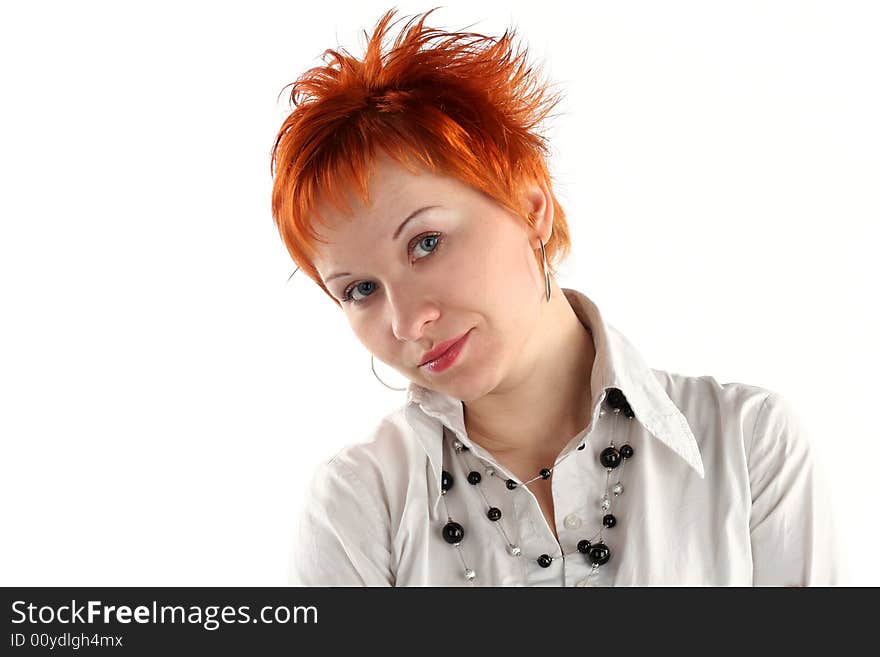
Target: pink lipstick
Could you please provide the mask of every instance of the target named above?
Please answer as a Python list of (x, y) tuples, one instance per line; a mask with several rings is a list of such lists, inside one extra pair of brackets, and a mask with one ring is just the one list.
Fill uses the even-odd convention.
[(450, 368), (457, 360), (468, 340), (470, 330), (465, 335), (456, 341), (438, 356), (424, 363), (419, 367), (424, 367), (433, 372), (441, 372)]

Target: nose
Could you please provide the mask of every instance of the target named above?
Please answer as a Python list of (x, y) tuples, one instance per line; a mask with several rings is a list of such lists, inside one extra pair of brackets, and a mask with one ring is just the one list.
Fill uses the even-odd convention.
[(427, 327), (439, 317), (439, 311), (435, 302), (416, 288), (405, 290), (399, 288), (395, 291), (388, 291), (388, 296), (391, 315), (392, 332), (398, 340), (415, 342), (422, 338)]

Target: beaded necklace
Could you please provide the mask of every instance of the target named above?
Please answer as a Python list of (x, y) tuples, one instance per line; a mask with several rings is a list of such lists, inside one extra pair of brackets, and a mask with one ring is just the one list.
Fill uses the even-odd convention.
[[(602, 450), (599, 459), (606, 472), (605, 492), (600, 501), (600, 508), (603, 514), (601, 527), (592, 536), (583, 538), (577, 543), (576, 551), (551, 555), (545, 553), (532, 558), (543, 568), (549, 568), (555, 560), (576, 554), (582, 554), (592, 565), (590, 573), (579, 585), (590, 586), (599, 568), (611, 559), (612, 553), (604, 538), (604, 531), (615, 527), (618, 520), (612, 512), (611, 495), (617, 497), (623, 494), (624, 488), (620, 480), (625, 462), (633, 456), (635, 450), (627, 443), (616, 449), (612, 439), (609, 446)], [(486, 516), (499, 530), (507, 546), (507, 553), (513, 557), (522, 557), (522, 549), (511, 539), (503, 524), (501, 510), (489, 502), (482, 487), (482, 475), (473, 465), (467, 455), (470, 449), (457, 439), (453, 439), (453, 450), (464, 460), (468, 483), (476, 487), (487, 508)], [(461, 549), (465, 533), (463, 526), (452, 518), (446, 503), (446, 496), (453, 487), (454, 480), (450, 472), (442, 470), (441, 488), (447, 520), (442, 529), (443, 540), (455, 547), (463, 566), (463, 574), (466, 580), (473, 581), (477, 576), (475, 570), (468, 566)], [(635, 415), (621, 390), (611, 387), (603, 401), (611, 411), (615, 420), (622, 414), (630, 422)], [(540, 479), (547, 480), (553, 475), (553, 468), (545, 467), (536, 476), (522, 483), (508, 478), (505, 483), (506, 489), (513, 492)], [(496, 473), (492, 466), (484, 463), (484, 470), (487, 476), (494, 477)], [(609, 490), (611, 475), (619, 467), (618, 478)], [(559, 462), (586, 447), (584, 441), (576, 449), (565, 456)], [(605, 408), (600, 408), (599, 417), (605, 417), (607, 413)], [(613, 439), (615, 424), (610, 428)], [(444, 436), (448, 430), (444, 425)]]

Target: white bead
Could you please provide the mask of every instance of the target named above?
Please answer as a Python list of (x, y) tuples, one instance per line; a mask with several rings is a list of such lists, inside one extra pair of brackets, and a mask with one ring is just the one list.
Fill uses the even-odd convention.
[(508, 552), (513, 556), (520, 556), (521, 554), (521, 549), (517, 546), (513, 544), (509, 544), (508, 547)]
[(602, 501), (601, 502), (601, 508), (603, 511), (607, 511), (610, 507), (611, 506), (610, 501), (607, 497), (603, 497)]
[(469, 568), (465, 572), (465, 578), (468, 580), (473, 580), (476, 576), (476, 574), (474, 570)]
[(600, 408), (599, 412), (599, 416), (601, 417), (605, 416), (606, 412), (605, 409)]
[(618, 496), (622, 494), (624, 490), (624, 488), (620, 482), (617, 482), (612, 489), (614, 494)]

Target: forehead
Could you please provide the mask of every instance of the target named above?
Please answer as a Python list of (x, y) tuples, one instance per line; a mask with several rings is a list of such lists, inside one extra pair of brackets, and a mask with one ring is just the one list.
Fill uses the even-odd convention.
[(427, 205), (436, 205), (452, 200), (451, 192), (455, 191), (457, 196), (467, 192), (464, 185), (452, 177), (431, 172), (423, 167), (414, 164), (410, 165), (413, 171), (386, 155), (378, 155), (367, 177), (367, 201), (361, 199), (359, 191), (353, 186), (335, 192), (343, 197), (348, 207), (338, 208), (328, 199), (323, 198), (314, 206), (322, 222), (316, 222), (315, 229), (328, 244), (318, 244), (319, 256), (314, 264), (326, 274), (325, 267), (331, 266), (338, 251), (347, 251), (363, 244), (369, 234), (371, 241), (390, 238), (403, 220), (414, 210)]
[(366, 177), (367, 198), (362, 200), (360, 191), (355, 185), (343, 184), (343, 188), (334, 190), (335, 195), (343, 197), (348, 208), (338, 208), (327, 198), (321, 198), (315, 206), (324, 219), (333, 219), (333, 228), (343, 220), (370, 217), (385, 210), (389, 205), (409, 200), (413, 197), (448, 183), (446, 177), (434, 174), (418, 164), (410, 164), (408, 168), (385, 154), (377, 156), (375, 161), (370, 167)]

